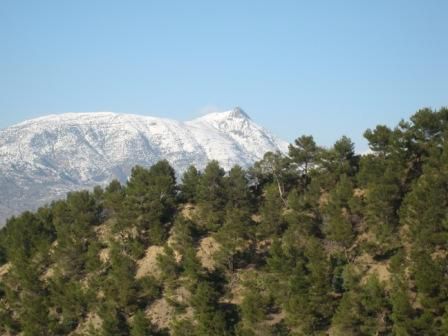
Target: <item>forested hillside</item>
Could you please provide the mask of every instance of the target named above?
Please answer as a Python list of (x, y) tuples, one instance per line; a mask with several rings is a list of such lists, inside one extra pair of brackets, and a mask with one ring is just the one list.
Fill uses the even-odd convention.
[(288, 156), (269, 152), (248, 171), (236, 166), (227, 173), (213, 160), (202, 172), (191, 166), (178, 182), (167, 160), (148, 168), (135, 166), (126, 186), (114, 181), (106, 189), (69, 193), (66, 199), (10, 220), (0, 234), (0, 335), (125, 335), (228, 336), (277, 335), (448, 335), (448, 108), (437, 111), (423, 109), (393, 129), (381, 125), (364, 133), (371, 149), (371, 154), (356, 155), (350, 138), (342, 137), (330, 148), (319, 147), (311, 136), (301, 136), (290, 146)]

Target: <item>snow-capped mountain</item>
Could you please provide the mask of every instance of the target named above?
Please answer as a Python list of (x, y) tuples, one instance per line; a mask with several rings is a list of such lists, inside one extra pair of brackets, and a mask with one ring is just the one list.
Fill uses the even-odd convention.
[(0, 131), (0, 227), (7, 217), (25, 210), (33, 210), (52, 200), (63, 197), (67, 192), (106, 184), (115, 178), (125, 181), (134, 165), (150, 166), (161, 159), (167, 159), (178, 173), (182, 173), (190, 164), (202, 169), (211, 160), (218, 160), (226, 170), (236, 164), (247, 166), (262, 158), (266, 151), (286, 151), (288, 144), (274, 136), (251, 120), (239, 107), (229, 111), (212, 113), (187, 122), (143, 116), (105, 112), (97, 113), (68, 113), (43, 117), (23, 122)]

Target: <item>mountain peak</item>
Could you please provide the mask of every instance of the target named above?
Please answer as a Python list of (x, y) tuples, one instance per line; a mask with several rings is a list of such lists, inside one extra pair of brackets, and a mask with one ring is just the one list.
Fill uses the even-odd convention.
[(247, 119), (251, 119), (247, 113), (241, 108), (237, 106), (238, 107), (233, 108), (230, 112), (230, 116), (233, 117)]
[(212, 112), (205, 115), (198, 119), (200, 119), (210, 121), (220, 121), (236, 119), (245, 120), (252, 120), (249, 116), (242, 108), (238, 107), (234, 107), (233, 109), (225, 111), (219, 112)]

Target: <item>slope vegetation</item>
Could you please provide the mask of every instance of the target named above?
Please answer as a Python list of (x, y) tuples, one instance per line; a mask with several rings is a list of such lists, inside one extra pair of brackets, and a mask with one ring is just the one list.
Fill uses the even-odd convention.
[(350, 139), (343, 137), (330, 148), (318, 147), (311, 136), (301, 136), (290, 146), (288, 155), (269, 153), (247, 170), (235, 165), (227, 174), (215, 160), (200, 171), (190, 166), (177, 184), (174, 170), (167, 161), (160, 161), (150, 168), (134, 167), (126, 186), (115, 180), (105, 188), (69, 193), (66, 199), (10, 219), (0, 234), (0, 334), (5, 335), (174, 335), (178, 336), (385, 335), (448, 335), (448, 248), (446, 243), (448, 236), (448, 108), (435, 111), (424, 109), (393, 129), (381, 125), (364, 133), (373, 153), (362, 156), (355, 155)]

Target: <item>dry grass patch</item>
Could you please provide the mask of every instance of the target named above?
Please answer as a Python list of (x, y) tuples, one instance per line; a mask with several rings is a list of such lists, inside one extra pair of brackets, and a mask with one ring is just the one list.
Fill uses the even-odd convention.
[(356, 259), (356, 264), (359, 265), (364, 272), (365, 275), (362, 280), (364, 283), (370, 275), (376, 275), (379, 281), (387, 284), (391, 278), (391, 274), (389, 270), (389, 265), (388, 261), (380, 262), (374, 260), (371, 255), (365, 253)]
[(0, 267), (0, 278), (3, 278), (9, 271), (11, 267), (11, 263), (9, 262), (1, 266)]
[(194, 217), (196, 212), (196, 208), (193, 204), (189, 203), (188, 203), (184, 205), (185, 206), (181, 209), (181, 213), (183, 217), (189, 220), (193, 220)]
[(110, 248), (103, 248), (105, 249), (101, 249), (99, 253), (99, 258), (102, 263), (105, 263), (109, 261), (110, 259)]
[(199, 246), (197, 252), (197, 256), (203, 267), (208, 270), (212, 271), (216, 268), (216, 263), (213, 256), (220, 249), (221, 245), (217, 242), (215, 238), (209, 236), (204, 238), (200, 241)]
[(155, 326), (160, 330), (167, 328), (169, 328), (171, 322), (174, 318), (175, 310), (169, 303), (165, 298), (161, 298), (153, 303), (146, 311), (146, 315), (154, 326)]
[(137, 265), (136, 278), (141, 278), (145, 276), (153, 276), (159, 279), (161, 274), (158, 263), (158, 256), (164, 253), (164, 248), (161, 246), (150, 246), (146, 251), (145, 256), (141, 259), (137, 261)]

